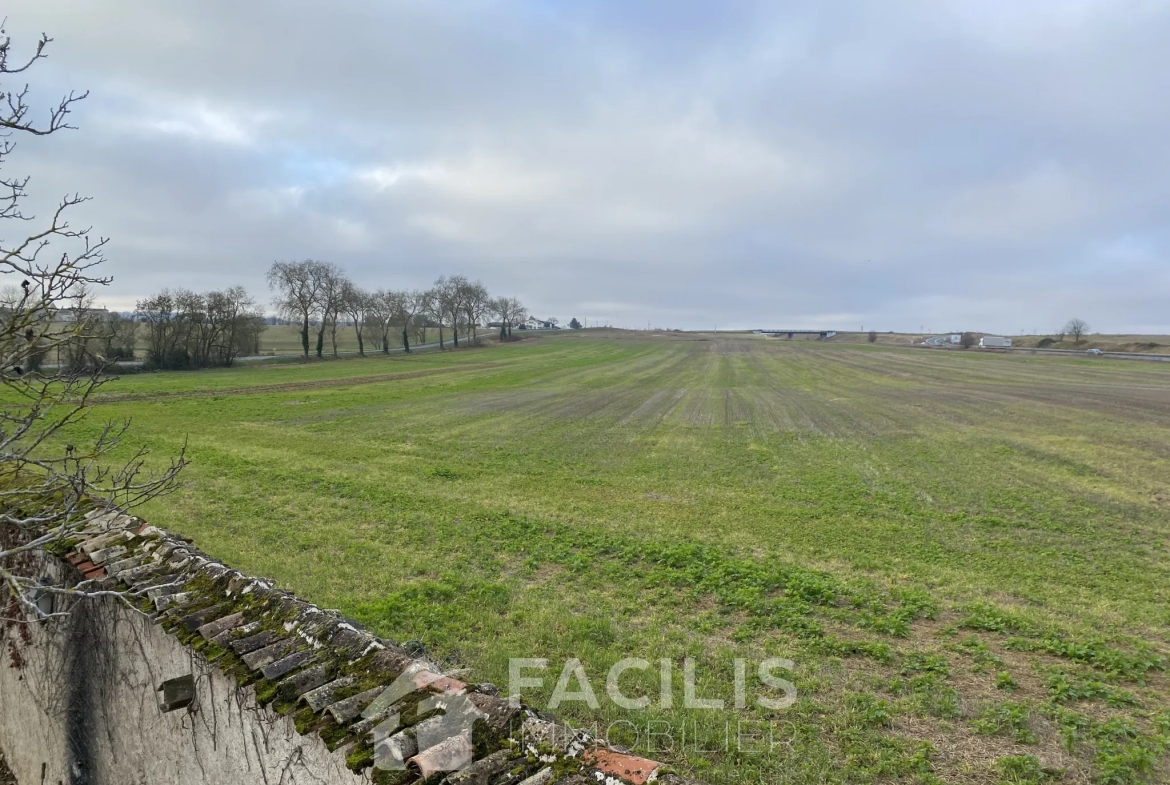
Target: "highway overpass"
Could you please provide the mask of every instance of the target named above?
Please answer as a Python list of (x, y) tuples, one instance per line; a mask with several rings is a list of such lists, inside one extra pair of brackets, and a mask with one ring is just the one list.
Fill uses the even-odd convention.
[(813, 330), (791, 329), (755, 329), (752, 333), (766, 335), (772, 337), (784, 337), (791, 339), (797, 335), (811, 335), (816, 336), (820, 339), (824, 339), (832, 337), (837, 334), (835, 330)]

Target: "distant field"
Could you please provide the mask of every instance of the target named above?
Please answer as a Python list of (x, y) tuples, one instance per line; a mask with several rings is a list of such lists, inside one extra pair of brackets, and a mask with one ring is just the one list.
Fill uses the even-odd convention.
[[(1107, 351), (1170, 354), (1170, 336), (1160, 335), (1126, 335), (1093, 334), (1085, 335), (1079, 343), (1068, 336), (1062, 341), (1054, 341), (1049, 348), (1058, 349), (1082, 349), (1097, 348)], [(1013, 339), (1014, 345), (1025, 347), (1036, 347), (1040, 341), (1046, 338), (1055, 338), (1059, 336), (1021, 336)]]
[[(1079, 343), (1068, 336), (1062, 342), (1054, 335), (1007, 335), (1012, 339), (1014, 347), (1036, 348), (1043, 339), (1053, 340), (1045, 348), (1081, 350), (1096, 348), (1106, 351), (1134, 353), (1170, 354), (1170, 336), (1160, 335), (1086, 334)], [(877, 344), (882, 345), (907, 346), (918, 343), (935, 334), (905, 333), (877, 333)], [(835, 343), (868, 343), (868, 333), (841, 332), (829, 340)]]
[[(261, 335), (261, 353), (292, 354), (302, 353), (302, 345), (298, 327), (290, 325), (269, 325)], [(337, 343), (339, 352), (356, 352), (359, 348), (354, 328), (339, 326), (337, 332)], [(310, 334), (310, 352), (315, 354), (316, 344), (316, 328), (312, 327)], [(332, 344), (328, 330), (325, 336), (324, 351), (328, 354), (332, 352)], [(391, 347), (402, 347), (401, 335), (391, 335)], [(428, 330), (427, 341), (438, 340), (438, 330)], [(367, 336), (367, 351), (372, 348)], [(445, 339), (450, 339), (449, 331), (445, 331)], [(415, 341), (413, 333), (410, 340)]]
[[(622, 722), (611, 738), (715, 783), (1032, 782), (1166, 782), (1170, 722), (1170, 369), (1154, 363), (979, 354), (697, 335), (588, 331), (543, 336), (480, 350), (128, 377), (109, 385), (87, 428), (107, 418), (133, 417), (135, 438), (166, 457), (187, 438), (192, 462), (178, 494), (152, 503), (142, 516), (188, 535), (215, 556), (342, 611), (389, 638), (422, 640), (440, 660), (506, 686), (509, 657), (547, 657), (554, 667), (527, 697), (544, 706), (565, 658), (579, 657), (600, 698), (609, 666), (624, 657), (642, 657), (655, 667), (623, 677), (624, 693), (658, 695), (658, 661), (674, 662), (674, 706), (631, 710), (566, 703), (557, 713), (579, 724)], [(703, 711), (682, 706), (682, 660), (698, 660), (699, 697), (733, 700), (733, 659), (791, 658), (800, 700), (782, 712), (757, 707), (752, 677), (747, 709)]]

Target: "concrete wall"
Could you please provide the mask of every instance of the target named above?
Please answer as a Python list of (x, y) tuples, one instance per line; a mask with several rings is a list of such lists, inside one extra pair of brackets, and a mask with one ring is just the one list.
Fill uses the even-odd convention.
[[(319, 737), (298, 735), (292, 721), (257, 705), (251, 688), (244, 689), (142, 615), (110, 597), (85, 600), (67, 617), (26, 625), (7, 625), (3, 630), (0, 670), (0, 745), (21, 785), (298, 785), (330, 785), (369, 782), (368, 778), (350, 773), (344, 765), (344, 751), (329, 753)], [(191, 707), (163, 714), (156, 689), (163, 681), (193, 673), (197, 698)]]

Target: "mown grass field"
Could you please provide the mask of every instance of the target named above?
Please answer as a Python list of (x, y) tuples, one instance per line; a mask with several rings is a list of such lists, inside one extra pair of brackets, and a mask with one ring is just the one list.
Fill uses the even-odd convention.
[[(89, 423), (132, 416), (134, 439), (166, 457), (187, 440), (192, 461), (179, 492), (140, 511), (150, 521), (193, 537), (205, 551), (349, 615), (388, 638), (422, 641), (443, 663), (506, 686), (510, 657), (548, 658), (544, 687), (525, 692), (536, 706), (545, 706), (566, 658), (580, 658), (602, 705), (563, 704), (556, 713), (576, 723), (613, 728), (612, 740), (712, 782), (1153, 782), (1170, 780), (1170, 681), (1170, 366), (1103, 360), (1042, 358), (732, 338), (585, 332), (475, 350), (192, 373), (130, 376), (106, 386)], [(798, 703), (780, 712), (756, 705), (755, 665), (766, 657), (792, 659)], [(624, 693), (656, 698), (646, 709), (621, 709), (604, 699), (606, 671), (623, 657), (642, 657), (654, 666), (622, 677)], [(725, 699), (722, 712), (683, 708), (683, 659), (696, 659), (700, 697)], [(748, 661), (747, 708), (732, 708), (736, 657)], [(673, 661), (673, 707), (659, 706), (658, 662)]]

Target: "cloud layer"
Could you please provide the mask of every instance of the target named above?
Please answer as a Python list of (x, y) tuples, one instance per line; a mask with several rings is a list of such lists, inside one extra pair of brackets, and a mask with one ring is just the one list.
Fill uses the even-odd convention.
[(17, 47), (43, 30), (55, 38), (50, 59), (29, 76), (46, 102), (72, 87), (92, 90), (70, 135), (29, 141), (12, 160), (44, 199), (77, 190), (94, 197), (83, 217), (111, 239), (111, 304), (121, 308), (167, 284), (203, 289), (240, 283), (267, 300), (263, 274), (272, 260), (311, 257), (335, 261), (366, 286), (424, 287), (441, 273), (460, 272), (521, 299), (536, 313), (630, 326), (701, 328), (769, 326), (1003, 331), (1050, 330), (1076, 314), (1101, 331), (1170, 332), (1167, 216), (1170, 199), (1170, 7), (1150, 0), (1036, 0), (1030, 3), (903, 0), (834, 3), (580, 2), (457, 0), (442, 3), (353, 0), (345, 3), (117, 0), (15, 0), (6, 11)]

